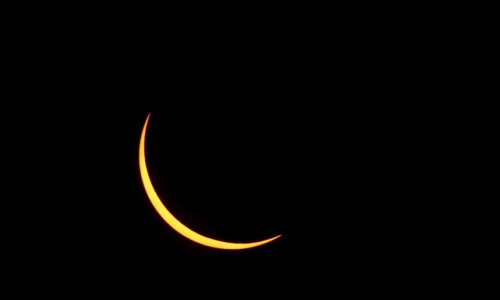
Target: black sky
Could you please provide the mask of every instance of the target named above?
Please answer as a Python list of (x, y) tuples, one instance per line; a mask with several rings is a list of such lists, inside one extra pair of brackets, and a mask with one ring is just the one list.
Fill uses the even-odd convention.
[[(391, 104), (379, 100), (398, 92), (372, 73), (374, 60), (367, 60), (346, 48), (339, 52), (335, 60), (323, 54), (320, 59), (311, 52), (297, 61), (294, 56), (278, 51), (264, 63), (256, 56), (248, 60), (235, 57), (240, 63), (220, 70), (217, 62), (185, 52), (189, 59), (176, 62), (175, 72), (163, 60), (145, 59), (125, 64), (125, 57), (112, 51), (100, 53), (97, 59), (65, 53), (68, 63), (55, 66), (42, 59), (27, 60), (26, 64), (33, 72), (21, 75), (27, 77), (12, 97), (15, 107), (3, 109), (8, 188), (14, 192), (4, 197), (8, 258), (20, 264), (14, 270), (24, 276), (44, 277), (51, 269), (58, 280), (91, 274), (89, 278), (133, 280), (153, 275), (165, 285), (176, 285), (179, 278), (208, 282), (237, 282), (246, 288), (272, 286), (277, 277), (291, 287), (311, 278), (326, 282), (323, 286), (354, 286), (386, 278), (394, 279), (416, 260), (407, 254), (414, 245), (407, 241), (412, 229), (401, 225), (412, 216), (411, 208), (416, 202), (416, 193), (407, 176), (407, 166), (416, 163), (409, 153), (413, 146), (406, 138), (413, 135), (411, 127), (401, 126), (414, 116), (408, 106)], [(201, 233), (229, 241), (253, 241), (281, 234), (282, 238), (260, 248), (231, 252), (207, 248), (196, 244), (175, 233), (155, 212), (146, 195), (139, 175), (138, 150), (141, 130), (149, 112), (151, 117), (146, 147), (151, 176), (161, 197), (178, 218)]]

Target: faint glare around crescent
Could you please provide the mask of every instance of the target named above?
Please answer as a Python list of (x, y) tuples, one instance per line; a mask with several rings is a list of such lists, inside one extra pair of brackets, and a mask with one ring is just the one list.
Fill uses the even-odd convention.
[(282, 235), (278, 235), (274, 237), (260, 241), (247, 243), (236, 243), (221, 241), (204, 236), (192, 230), (183, 224), (177, 219), (173, 215), (166, 207), (155, 191), (147, 169), (145, 153), (145, 145), (146, 131), (150, 115), (148, 114), (141, 134), (139, 150), (139, 164), (142, 181), (147, 194), (151, 202), (155, 209), (164, 220), (169, 225), (180, 234), (189, 239), (195, 242), (209, 247), (232, 250), (244, 249), (256, 247), (270, 242), (280, 237)]

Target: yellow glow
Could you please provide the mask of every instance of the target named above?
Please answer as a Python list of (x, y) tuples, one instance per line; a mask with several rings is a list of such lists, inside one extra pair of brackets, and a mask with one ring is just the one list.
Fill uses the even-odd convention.
[(156, 210), (160, 215), (172, 228), (185, 237), (200, 244), (210, 247), (222, 249), (229, 249), (233, 250), (250, 248), (262, 245), (270, 242), (280, 237), (280, 235), (264, 240), (250, 243), (234, 243), (217, 240), (206, 237), (190, 229), (174, 217), (165, 206), (157, 194), (153, 186), (147, 170), (145, 152), (145, 143), (146, 131), (150, 115), (148, 113), (142, 132), (139, 150), (139, 163), (142, 180), (147, 194), (151, 202)]

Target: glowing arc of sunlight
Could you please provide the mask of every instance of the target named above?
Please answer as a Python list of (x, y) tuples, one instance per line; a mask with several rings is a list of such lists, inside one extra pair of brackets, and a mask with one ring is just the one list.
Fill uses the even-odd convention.
[(221, 241), (204, 236), (190, 229), (173, 216), (173, 215), (166, 207), (155, 191), (147, 169), (145, 151), (145, 146), (146, 132), (150, 116), (148, 113), (141, 135), (139, 149), (139, 164), (142, 181), (147, 194), (154, 208), (164, 220), (164, 221), (180, 234), (189, 239), (195, 242), (205, 246), (222, 249), (233, 250), (246, 249), (256, 247), (268, 243), (282, 236), (278, 235), (271, 238), (255, 242), (245, 243), (236, 243)]

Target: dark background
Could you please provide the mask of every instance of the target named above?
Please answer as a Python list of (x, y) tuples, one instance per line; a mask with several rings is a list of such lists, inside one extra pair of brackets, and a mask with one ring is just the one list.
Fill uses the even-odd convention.
[[(428, 249), (420, 248), (413, 221), (419, 206), (419, 185), (426, 181), (408, 171), (421, 162), (415, 151), (426, 152), (417, 141), (414, 104), (394, 100), (414, 99), (417, 93), (400, 74), (405, 63), (386, 64), (387, 53), (364, 50), (372, 41), (365, 39), (352, 44), (349, 37), (340, 37), (333, 53), (322, 36), (304, 35), (299, 44), (293, 34), (286, 40), (269, 39), (255, 47), (241, 40), (230, 48), (211, 48), (207, 46), (219, 42), (208, 39), (196, 46), (160, 47), (145, 37), (141, 47), (106, 38), (93, 39), (93, 43), (65, 40), (64, 46), (46, 38), (30, 40), (37, 51), (21, 46), (6, 85), (12, 88), (9, 98), (14, 105), (3, 108), (6, 190), (11, 192), (4, 198), (5, 262), (12, 266), (7, 273), (18, 280), (49, 280), (85, 291), (113, 282), (118, 287), (135, 287), (144, 281), (174, 288), (186, 282), (238, 287), (243, 291), (260, 291), (267, 287), (277, 290), (277, 282), (293, 289), (379, 287), (404, 282)], [(158, 215), (151, 205), (142, 185), (138, 165), (138, 149), (141, 130), (149, 112), (151, 116), (147, 141), (148, 167), (157, 192), (174, 215), (191, 228), (210, 237), (235, 242), (248, 242), (282, 234), (280, 239), (258, 248), (236, 251), (211, 249), (191, 242), (173, 231)]]

